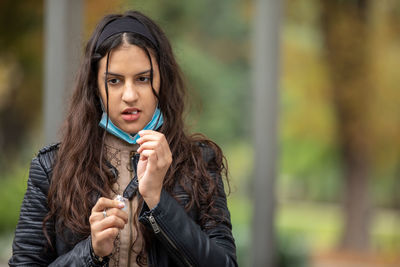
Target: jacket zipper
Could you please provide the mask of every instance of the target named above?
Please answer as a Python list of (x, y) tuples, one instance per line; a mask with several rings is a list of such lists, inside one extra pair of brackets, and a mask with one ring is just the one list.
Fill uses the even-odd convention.
[(150, 215), (149, 217), (148, 215), (148, 218), (154, 231), (156, 234), (160, 233), (161, 230), (160, 229), (158, 225), (153, 216), (154, 215)]
[(129, 233), (129, 243), (128, 260), (128, 267), (130, 267), (131, 263), (131, 251), (130, 249), (132, 241), (132, 214), (131, 201), (127, 202), (129, 203), (128, 205), (129, 211), (130, 217), (129, 215), (129, 220), (128, 220), (130, 232)]
[(179, 252), (178, 248), (176, 246), (173, 242), (165, 233), (159, 226), (154, 217), (151, 213), (148, 217), (147, 217), (156, 235), (157, 234), (161, 233), (161, 234), (174, 249), (175, 251), (184, 261), (187, 266), (193, 266), (189, 261), (186, 256)]
[[(130, 232), (129, 233), (129, 248), (132, 247), (131, 246), (132, 240), (132, 226), (133, 222), (132, 213), (131, 201), (128, 201), (129, 215), (129, 220), (128, 220)], [(134, 172), (136, 176), (136, 170), (134, 162), (135, 162), (134, 160), (137, 154), (137, 152), (135, 151), (131, 151), (130, 155), (131, 157), (131, 163), (133, 163), (131, 167), (132, 169), (132, 175)], [(131, 250), (129, 249), (129, 250), (128, 255), (128, 267), (132, 266), (131, 265)]]
[(139, 156), (140, 158), (140, 154), (136, 151), (132, 151), (130, 152), (131, 166), (132, 169), (135, 173), (136, 176), (137, 165), (137, 161)]

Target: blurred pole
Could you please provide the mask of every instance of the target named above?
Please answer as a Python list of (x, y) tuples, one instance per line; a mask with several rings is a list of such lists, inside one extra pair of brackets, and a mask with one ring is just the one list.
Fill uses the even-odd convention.
[(253, 64), (252, 77), (254, 89), (253, 94), (254, 119), (253, 124), (254, 138), (253, 142), (255, 151), (254, 158), (253, 202), (254, 204), (253, 227), (252, 261), (251, 266), (260, 267), (276, 267), (275, 257), (276, 253), (274, 220), (275, 202), (275, 188), (277, 153), (277, 122), (279, 101), (278, 90), (279, 75), (280, 31), (281, 9), (282, 1), (278, 0), (255, 0), (255, 14), (254, 18), (252, 58)]
[(68, 92), (72, 88), (81, 53), (81, 44), (83, 12), (83, 0), (45, 0), (45, 66), (43, 110), (44, 114), (44, 142), (46, 144), (58, 141), (58, 132), (66, 114), (67, 99), (71, 96)]

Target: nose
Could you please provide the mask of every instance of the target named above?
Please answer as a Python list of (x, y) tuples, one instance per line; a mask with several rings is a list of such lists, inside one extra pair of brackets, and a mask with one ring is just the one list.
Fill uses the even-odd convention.
[(130, 103), (136, 101), (138, 98), (139, 97), (137, 89), (133, 83), (129, 81), (128, 80), (125, 84), (122, 96), (122, 100), (125, 102)]

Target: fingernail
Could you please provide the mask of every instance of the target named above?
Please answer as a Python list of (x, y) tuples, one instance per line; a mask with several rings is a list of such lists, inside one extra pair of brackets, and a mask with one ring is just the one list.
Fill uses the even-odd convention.
[(120, 208), (124, 208), (125, 207), (125, 203), (121, 202), (118, 204), (119, 209)]

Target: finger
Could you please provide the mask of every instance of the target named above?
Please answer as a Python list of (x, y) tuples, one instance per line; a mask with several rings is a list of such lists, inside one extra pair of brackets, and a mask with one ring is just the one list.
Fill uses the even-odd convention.
[(136, 142), (140, 144), (142, 144), (144, 142), (153, 140), (154, 141), (160, 141), (164, 139), (166, 142), (165, 136), (161, 133), (153, 131), (150, 133), (151, 132), (146, 132), (146, 134), (140, 135), (140, 137)]
[(96, 203), (94, 207), (92, 208), (92, 212), (101, 212), (105, 209), (110, 208), (123, 208), (125, 204), (124, 203), (117, 200), (113, 200), (103, 197), (101, 197)]
[(166, 165), (170, 165), (172, 162), (172, 154), (170, 150), (168, 145), (164, 146), (156, 142), (147, 142), (143, 144), (142, 144), (138, 150), (138, 153), (142, 153), (145, 150), (152, 150), (156, 153), (157, 166), (163, 167)]
[(122, 219), (114, 215), (110, 215), (112, 216), (108, 216), (101, 221), (98, 226), (98, 230), (102, 231), (108, 228), (116, 228), (123, 229), (126, 224), (126, 222)]
[(152, 134), (156, 135), (161, 134), (162, 136), (162, 133), (152, 130), (142, 130), (137, 133), (141, 136), (148, 135), (152, 135)]
[(138, 160), (148, 161), (148, 163), (157, 161), (158, 157), (157, 158), (157, 154), (155, 150), (147, 149), (145, 150), (143, 150), (140, 155), (140, 159)]
[(168, 143), (164, 136), (160, 135), (161, 136), (146, 136), (138, 142), (140, 146), (136, 152), (140, 153), (145, 149), (154, 149), (158, 151), (162, 155), (166, 155), (171, 154), (170, 148)]
[[(128, 213), (118, 208), (113, 208), (111, 209), (107, 209), (106, 212), (107, 217), (112, 216), (116, 216), (123, 220), (126, 224), (128, 221)], [(104, 217), (103, 211), (102, 213), (102, 217)]]
[[(140, 160), (148, 160), (154, 164), (159, 169), (161, 169), (165, 167), (165, 166), (169, 166), (172, 162), (172, 155), (168, 146), (167, 149), (158, 146), (157, 145), (153, 143), (148, 145), (149, 147), (150, 148), (146, 148), (147, 145), (143, 145), (143, 150), (137, 151), (141, 154)], [(156, 146), (156, 148), (153, 148), (153, 146)]]
[(141, 137), (135, 141), (140, 145), (141, 145), (146, 142), (151, 141), (163, 142), (162, 141), (162, 136), (151, 135), (148, 135)]
[(144, 142), (143, 142), (137, 150), (137, 151), (139, 154), (145, 149), (153, 149), (153, 150), (158, 148), (162, 148), (162, 147), (159, 142), (155, 141), (149, 141), (151, 140)]
[[(106, 211), (106, 217), (113, 215), (116, 216), (120, 218), (126, 223), (128, 222), (128, 213), (118, 208), (112, 208), (110, 209), (105, 209)], [(100, 212), (92, 212), (91, 217), (90, 215), (89, 220), (90, 224), (94, 224), (95, 222), (103, 220), (105, 218), (104, 215), (104, 210)]]
[(92, 213), (89, 218), (89, 223), (92, 225), (101, 220), (104, 218), (104, 214), (103, 216), (102, 212), (92, 212)]
[(112, 215), (95, 222), (92, 224), (91, 225), (91, 232), (94, 233), (98, 234), (98, 233), (103, 231), (108, 228), (114, 228), (123, 229), (126, 224), (125, 221), (118, 217), (114, 215)]

